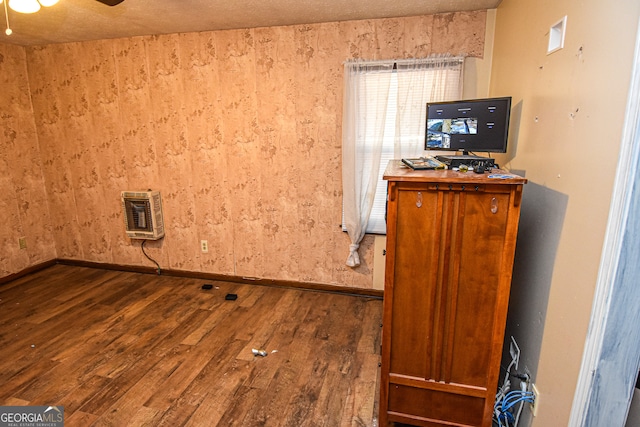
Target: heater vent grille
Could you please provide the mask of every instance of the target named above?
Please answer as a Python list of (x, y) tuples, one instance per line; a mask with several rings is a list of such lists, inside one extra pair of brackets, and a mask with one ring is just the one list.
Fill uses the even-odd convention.
[(139, 239), (158, 240), (164, 236), (164, 225), (161, 200), (160, 191), (124, 191), (120, 194), (124, 213), (125, 229), (128, 237), (135, 239)]

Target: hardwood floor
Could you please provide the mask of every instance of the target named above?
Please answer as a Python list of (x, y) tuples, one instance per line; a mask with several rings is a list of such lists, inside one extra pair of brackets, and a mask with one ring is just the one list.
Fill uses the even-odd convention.
[[(382, 300), (274, 287), (238, 284), (57, 265), (0, 286), (0, 405), (64, 405), (65, 426), (330, 426), (377, 426)], [(267, 357), (254, 356), (252, 348), (267, 350)], [(238, 294), (237, 301), (225, 301), (226, 293)], [(201, 290), (203, 283), (214, 284), (213, 290)]]

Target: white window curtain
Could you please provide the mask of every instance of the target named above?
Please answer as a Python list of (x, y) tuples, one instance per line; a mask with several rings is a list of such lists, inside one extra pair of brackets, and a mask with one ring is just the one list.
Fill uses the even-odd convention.
[(386, 187), (382, 181), (382, 174), (389, 159), (419, 156), (424, 150), (426, 102), (460, 99), (462, 91), (463, 57), (438, 56), (424, 59), (389, 61), (348, 61), (344, 66), (343, 135), (343, 226), (351, 240), (346, 265), (356, 268), (360, 263), (358, 251), (359, 245), (366, 232), (382, 234), (387, 233), (384, 218), (386, 206)]

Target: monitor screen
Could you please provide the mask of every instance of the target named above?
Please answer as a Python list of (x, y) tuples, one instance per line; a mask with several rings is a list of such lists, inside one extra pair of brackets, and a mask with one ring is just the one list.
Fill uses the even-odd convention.
[(464, 153), (475, 152), (491, 152), (506, 153), (511, 101), (511, 97), (498, 98), (467, 100), (432, 103), (427, 103), (425, 150), (460, 151)]

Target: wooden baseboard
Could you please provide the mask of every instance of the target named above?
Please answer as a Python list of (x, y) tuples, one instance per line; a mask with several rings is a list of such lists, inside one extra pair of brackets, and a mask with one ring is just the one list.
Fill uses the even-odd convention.
[[(162, 269), (160, 273), (162, 275), (217, 281), (224, 281), (236, 283), (283, 287), (309, 290), (321, 292), (327, 292), (369, 297), (379, 299), (383, 299), (383, 291), (374, 289), (350, 288), (333, 285), (318, 283), (268, 279), (192, 271), (186, 270), (166, 269)], [(93, 262), (80, 260), (64, 259), (56, 259), (55, 263), (65, 265), (133, 272), (148, 274), (158, 274), (158, 269), (151, 267)]]
[(29, 267), (16, 273), (11, 274), (0, 278), (0, 285), (7, 283), (20, 278), (27, 275), (41, 270), (52, 266), (56, 264), (58, 260), (54, 259), (53, 260), (49, 260)]

